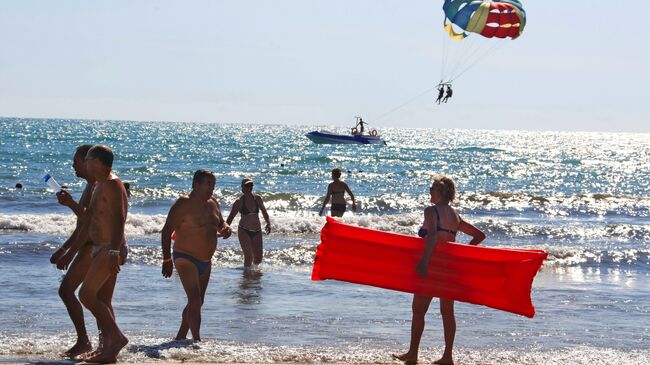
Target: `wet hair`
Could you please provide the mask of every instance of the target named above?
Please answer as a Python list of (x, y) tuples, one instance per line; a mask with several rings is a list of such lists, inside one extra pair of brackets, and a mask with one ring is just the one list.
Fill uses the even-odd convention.
[(107, 167), (112, 168), (112, 165), (114, 157), (112, 150), (108, 146), (99, 144), (91, 147), (88, 152), (93, 157), (97, 158), (101, 163)]
[(331, 170), (333, 177), (338, 178), (340, 178), (342, 173), (341, 169), (339, 168), (335, 168)]
[(90, 144), (84, 144), (79, 146), (78, 146), (75, 151), (75, 155), (79, 154), (83, 159), (87, 154), (89, 150), (94, 146)]
[(449, 201), (454, 201), (456, 193), (455, 182), (450, 178), (444, 175), (438, 175), (433, 178), (431, 189), (440, 192), (443, 198)]
[(192, 185), (194, 188), (195, 184), (201, 183), (205, 180), (209, 178), (216, 179), (213, 172), (209, 170), (205, 169), (198, 169), (194, 174), (192, 182)]

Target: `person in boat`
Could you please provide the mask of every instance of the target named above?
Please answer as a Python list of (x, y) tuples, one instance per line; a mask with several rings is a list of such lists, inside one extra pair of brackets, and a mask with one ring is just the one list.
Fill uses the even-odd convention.
[(332, 170), (331, 174), (333, 182), (328, 185), (327, 193), (322, 206), (318, 215), (322, 215), (323, 211), (330, 200), (332, 201), (330, 213), (331, 217), (342, 217), (347, 208), (347, 203), (345, 199), (345, 193), (347, 192), (350, 196), (352, 200), (352, 210), (356, 213), (356, 207), (355, 198), (349, 187), (345, 182), (340, 180), (341, 175), (341, 171), (338, 167)]
[(363, 120), (360, 116), (359, 119), (355, 128), (357, 128), (358, 132), (357, 134), (362, 135), (364, 134), (365, 129), (365, 125), (367, 125), (367, 123), (363, 121)]
[(448, 99), (452, 97), (453, 93), (453, 92), (452, 88), (450, 84), (448, 84), (446, 94), (443, 100), (444, 104), (445, 103), (449, 100)]
[[(436, 245), (441, 245), (445, 242), (456, 240), (456, 233), (460, 231), (472, 237), (469, 245), (477, 245), (485, 239), (485, 234), (479, 229), (463, 220), (449, 204), (455, 199), (456, 190), (454, 181), (450, 178), (443, 175), (435, 176), (430, 189), (430, 200), (434, 205), (426, 208), (424, 212), (424, 222), (417, 235), (425, 239), (425, 251), (415, 270), (420, 276), (426, 276), (430, 259)], [(415, 294), (413, 298), (412, 307), (412, 314), (411, 337), (409, 350), (402, 354), (392, 354), (393, 358), (403, 361), (407, 364), (417, 364), (419, 346), (425, 323), (425, 316), (431, 302), (432, 297)], [(440, 312), (442, 316), (445, 345), (442, 357), (433, 363), (438, 364), (453, 364), (452, 352), (456, 329), (456, 324), (454, 312), (454, 300), (440, 298)]]
[(440, 104), (442, 99), (443, 99), (444, 95), (444, 86), (443, 84), (439, 84), (438, 87), (438, 96), (435, 103)]
[(244, 254), (244, 269), (249, 270), (255, 267), (261, 263), (263, 258), (263, 244), (261, 223), (259, 217), (260, 211), (266, 222), (264, 231), (268, 234), (271, 232), (270, 218), (263, 201), (261, 197), (253, 193), (254, 184), (252, 179), (246, 178), (242, 180), (241, 187), (243, 195), (233, 203), (232, 209), (226, 221), (229, 226), (238, 212), (241, 213), (238, 229), (238, 236), (241, 247)]

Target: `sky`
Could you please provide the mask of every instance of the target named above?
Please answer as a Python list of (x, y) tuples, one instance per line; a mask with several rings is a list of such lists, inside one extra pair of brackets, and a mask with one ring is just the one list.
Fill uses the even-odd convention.
[[(361, 116), (373, 127), (450, 128), (620, 132), (649, 133), (650, 125), (649, 103), (650, 65), (649, 29), (645, 14), (646, 2), (632, 0), (620, 5), (600, 0), (544, 1), (522, 1), (527, 14), (527, 26), (518, 40), (501, 40), (486, 58), (464, 59), (472, 66), (453, 82), (454, 96), (443, 106), (434, 103), (442, 69), (453, 68), (455, 60), (474, 49), (451, 42), (443, 32), (442, 0), (288, 0), (176, 1), (128, 0), (62, 1), (0, 0), (0, 117), (13, 117), (313, 125), (352, 125), (356, 116)], [(477, 35), (465, 40), (483, 45)]]

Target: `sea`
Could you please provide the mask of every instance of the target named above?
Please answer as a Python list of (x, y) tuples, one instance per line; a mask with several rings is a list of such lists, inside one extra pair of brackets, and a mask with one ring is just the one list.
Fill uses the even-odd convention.
[[(119, 275), (113, 304), (118, 323), (130, 341), (117, 360), (121, 362), (324, 363), (397, 363), (389, 354), (408, 350), (412, 295), (405, 293), (336, 281), (310, 281), (314, 255), (325, 218), (318, 215), (332, 170), (338, 166), (360, 205), (357, 212), (346, 212), (343, 222), (371, 229), (416, 235), (429, 201), (428, 189), (433, 175), (446, 174), (456, 181), (458, 193), (454, 206), (462, 216), (488, 234), (484, 246), (541, 249), (550, 254), (535, 278), (531, 294), (537, 313), (532, 319), (477, 305), (456, 302), (457, 331), (454, 355), (458, 364), (650, 364), (650, 134), (492, 130), (377, 128), (386, 145), (315, 145), (303, 135), (319, 128), (347, 134), (349, 129), (338, 126), (316, 126), (0, 118), (0, 362), (58, 361), (58, 354), (75, 342), (74, 328), (56, 291), (64, 274), (49, 263), (49, 256), (69, 237), (76, 223), (71, 210), (60, 205), (41, 177), (48, 172), (78, 200), (85, 183), (72, 170), (72, 155), (79, 144), (106, 144), (115, 151), (114, 171), (132, 187), (126, 233), (131, 252)], [(269, 212), (274, 232), (264, 236), (264, 261), (257, 276), (244, 275), (242, 254), (237, 238), (220, 239), (203, 308), (202, 342), (173, 341), (186, 300), (179, 278), (161, 276), (160, 232), (169, 209), (178, 197), (189, 192), (194, 170), (207, 167), (217, 175), (215, 194), (226, 214), (240, 194), (240, 181), (251, 177)], [(436, 299), (430, 308), (421, 345), (420, 363), (431, 363), (443, 353), (443, 331)], [(86, 311), (86, 326), (96, 345), (98, 332), (92, 315)], [(458, 242), (468, 242), (470, 237), (459, 234)]]

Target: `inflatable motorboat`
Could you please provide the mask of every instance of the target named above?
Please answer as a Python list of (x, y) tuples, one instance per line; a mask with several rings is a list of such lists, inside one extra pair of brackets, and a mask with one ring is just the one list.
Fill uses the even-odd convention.
[(313, 131), (304, 135), (316, 144), (379, 144), (386, 145), (385, 141), (380, 137), (375, 129), (371, 130), (366, 134), (365, 132), (364, 134), (366, 122), (363, 121), (361, 117), (356, 117), (357, 123), (355, 127), (351, 129), (351, 133), (348, 135), (337, 134), (329, 131)]

